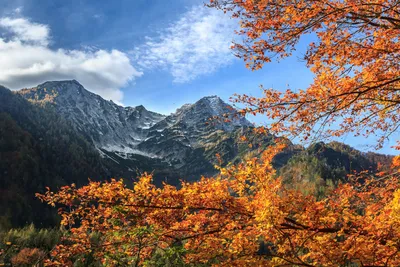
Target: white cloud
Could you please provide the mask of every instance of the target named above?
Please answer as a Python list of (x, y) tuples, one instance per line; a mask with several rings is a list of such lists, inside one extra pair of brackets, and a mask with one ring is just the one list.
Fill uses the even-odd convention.
[(14, 9), (14, 13), (17, 14), (21, 14), (23, 10), (23, 9), (22, 5), (21, 7), (18, 7)]
[(140, 66), (147, 69), (163, 68), (171, 72), (175, 82), (181, 83), (191, 81), (199, 76), (214, 72), (220, 68), (231, 63), (234, 58), (232, 54), (231, 47), (235, 29), (237, 28), (238, 22), (230, 18), (230, 16), (214, 9), (207, 8), (203, 6), (196, 6), (187, 12), (177, 21), (161, 32), (159, 38), (147, 38), (146, 43), (142, 46), (133, 50), (132, 53)]
[(44, 45), (48, 45), (49, 41), (49, 33), (50, 31), (48, 26), (46, 25), (31, 22), (24, 18), (16, 18), (14, 19), (7, 17), (0, 19), (0, 26), (10, 32), (13, 36), (13, 40), (20, 40), (26, 42), (30, 42), (35, 44)]
[(22, 18), (0, 18), (0, 31), (4, 30), (12, 36), (6, 39), (0, 37), (0, 83), (12, 89), (34, 86), (45, 81), (52, 80), (75, 79), (89, 90), (100, 95), (106, 99), (112, 100), (118, 102), (122, 101), (123, 97), (123, 92), (119, 89), (129, 82), (142, 75), (142, 73), (136, 70), (131, 64), (130, 60), (126, 54), (117, 50), (108, 51), (99, 49), (70, 50), (58, 49), (53, 49), (49, 48), (50, 32), (48, 25), (33, 23), (26, 19)]

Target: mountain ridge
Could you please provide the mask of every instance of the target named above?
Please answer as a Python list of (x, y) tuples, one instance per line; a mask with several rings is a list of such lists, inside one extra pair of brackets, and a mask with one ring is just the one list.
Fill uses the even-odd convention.
[(0, 227), (19, 226), (33, 222), (38, 225), (46, 227), (51, 226), (58, 220), (54, 212), (36, 199), (35, 193), (44, 193), (46, 186), (56, 189), (66, 184), (75, 183), (79, 186), (87, 183), (89, 177), (93, 180), (106, 180), (110, 175), (107, 168), (103, 163), (99, 155), (89, 142), (82, 136), (72, 129), (66, 120), (50, 109), (35, 105), (4, 87), (0, 87), (0, 204)]
[[(179, 185), (181, 180), (192, 181), (202, 176), (211, 177), (217, 173), (214, 165), (219, 163), (215, 155), (218, 153), (224, 165), (238, 163), (250, 158), (259, 156), (267, 147), (275, 142), (275, 136), (254, 134), (253, 125), (246, 120), (237, 117), (227, 118), (228, 122), (210, 123), (208, 119), (226, 111), (233, 115), (231, 107), (215, 96), (205, 97), (195, 103), (186, 105), (169, 115), (164, 115), (148, 111), (144, 106), (130, 107), (121, 107), (86, 90), (76, 81), (62, 82), (50, 82), (39, 85), (39, 90), (27, 89), (12, 92), (4, 87), (0, 87), (0, 179), (0, 208), (5, 211), (0, 217), (0, 226), (8, 225), (19, 226), (32, 222), (42, 226), (51, 225), (57, 220), (53, 213), (45, 208), (34, 198), (34, 193), (44, 191), (46, 186), (56, 191), (62, 185), (74, 183), (78, 186), (87, 183), (87, 178), (94, 180), (103, 180), (124, 177), (128, 185), (143, 172), (153, 173), (154, 183), (160, 187), (163, 181), (173, 185)], [(316, 184), (317, 188), (345, 181), (346, 174), (356, 171), (375, 171), (380, 168), (379, 163), (390, 166), (391, 157), (374, 153), (363, 153), (341, 143), (318, 143), (308, 149), (288, 142), (288, 148), (274, 158), (273, 164), (280, 174), (284, 176), (284, 182), (306, 189), (306, 181)], [(243, 135), (247, 137), (247, 141), (242, 140)]]
[[(57, 81), (46, 82), (29, 89), (24, 89), (15, 92), (34, 103), (51, 106), (61, 115), (71, 122), (76, 129), (90, 140), (103, 156), (107, 156), (118, 162), (120, 158), (127, 159), (138, 155), (153, 159), (161, 159), (166, 165), (180, 170), (193, 155), (197, 155), (204, 146), (204, 138), (213, 132), (218, 131), (230, 133), (240, 128), (254, 127), (246, 118), (236, 116), (234, 109), (217, 96), (206, 96), (192, 104), (186, 104), (169, 115), (164, 115), (147, 110), (143, 105), (132, 107), (122, 107), (95, 94), (88, 91), (77, 80)], [(209, 123), (209, 119), (227, 113), (228, 122)], [(212, 165), (206, 168), (211, 169)], [(184, 174), (188, 174), (185, 170)]]

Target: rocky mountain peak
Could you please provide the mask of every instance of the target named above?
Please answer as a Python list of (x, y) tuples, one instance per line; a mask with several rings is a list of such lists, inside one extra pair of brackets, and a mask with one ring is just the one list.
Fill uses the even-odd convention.
[(78, 81), (74, 80), (65, 80), (61, 81), (48, 81), (37, 86), (32, 88), (25, 88), (17, 92), (22, 95), (26, 98), (32, 101), (51, 102), (55, 102), (55, 99), (65, 99), (74, 100), (86, 98), (94, 98), (98, 96), (86, 90)]
[(41, 84), (34, 88), (21, 90), (18, 92), (26, 98), (32, 101), (44, 101), (48, 100), (52, 102), (58, 112), (69, 120), (76, 129), (92, 140), (96, 147), (124, 151), (128, 150), (147, 136), (148, 129), (166, 116), (146, 110), (143, 106), (133, 107), (123, 107), (118, 105), (111, 101), (108, 101), (97, 95), (86, 90), (80, 83), (75, 80), (69, 80), (67, 81), (52, 81)]
[[(88, 91), (78, 82), (74, 80), (67, 81), (56, 81), (46, 82), (30, 89), (23, 89), (17, 93), (32, 101), (48, 101), (52, 103), (59, 114), (69, 120), (74, 128), (87, 137), (104, 156), (111, 153), (126, 160), (136, 154), (151, 159), (161, 159), (167, 166), (182, 167), (188, 159), (186, 155), (191, 155), (197, 151), (202, 150), (208, 136), (219, 130), (228, 134), (241, 127), (248, 127), (253, 125), (245, 118), (237, 115), (235, 109), (217, 96), (206, 96), (194, 103), (184, 105), (171, 115), (167, 116), (147, 110), (143, 105), (132, 107), (122, 107), (95, 94)], [(224, 117), (224, 114), (228, 114), (229, 122), (219, 121), (209, 123), (211, 117)]]
[(76, 93), (86, 89), (77, 81), (75, 80), (63, 80), (61, 81), (48, 81), (38, 85), (38, 86), (34, 88), (37, 90), (45, 90), (50, 89), (55, 91), (59, 93), (66, 93), (70, 92), (71, 93)]
[(82, 88), (84, 88), (82, 84), (80, 84), (77, 80), (73, 79), (71, 80), (67, 80), (51, 81), (47, 81), (37, 86), (40, 87), (47, 87), (45, 86), (51, 87), (55, 85), (59, 85), (57, 86), (64, 85), (74, 85), (78, 86)]
[(2, 91), (7, 92), (5, 91), (9, 92), (10, 90), (4, 86), (2, 85), (0, 85), (0, 91)]
[[(186, 104), (179, 109), (173, 114), (170, 115), (175, 118), (171, 120), (187, 125), (190, 129), (190, 127), (200, 128), (204, 128), (211, 118), (219, 117), (220, 121), (215, 120), (214, 123), (217, 129), (221, 129), (227, 131), (232, 131), (236, 127), (249, 127), (253, 125), (244, 117), (237, 114), (236, 109), (230, 105), (226, 103), (219, 97), (214, 95), (215, 96), (207, 96), (202, 98), (193, 104)], [(230, 120), (228, 123), (224, 123), (223, 120), (225, 117)]]
[(140, 106), (137, 106), (134, 108), (140, 111), (147, 111), (147, 109), (142, 105), (138, 105)]

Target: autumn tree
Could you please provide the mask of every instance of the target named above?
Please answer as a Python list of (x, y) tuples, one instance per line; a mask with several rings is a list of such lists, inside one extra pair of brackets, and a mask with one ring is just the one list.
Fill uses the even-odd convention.
[[(173, 255), (184, 263), (229, 266), (400, 266), (400, 201), (399, 174), (400, 158), (396, 156), (390, 174), (380, 173), (372, 175), (366, 172), (353, 175), (322, 198), (285, 186), (282, 177), (278, 177), (271, 164), (272, 158), (285, 146), (279, 142), (263, 152), (261, 158), (249, 158), (238, 164), (221, 169), (217, 176), (190, 183), (184, 183), (178, 188), (165, 184), (161, 189), (153, 185), (151, 175), (143, 175), (130, 190), (122, 181), (92, 182), (81, 188), (66, 186), (54, 194), (49, 190), (38, 198), (52, 205), (58, 205), (65, 233), (62, 242), (52, 250), (46, 266), (70, 266), (91, 261), (104, 266), (155, 266), (154, 259), (157, 255)], [(302, 36), (307, 35), (314, 39), (305, 55), (306, 64), (316, 75), (311, 87), (296, 92), (289, 89), (284, 93), (270, 89), (264, 90), (264, 97), (238, 96), (237, 101), (248, 105), (241, 113), (265, 114), (275, 120), (269, 130), (276, 133), (286, 132), (292, 135), (301, 135), (305, 138), (318, 131), (335, 136), (351, 131), (361, 134), (381, 134), (380, 144), (398, 128), (398, 90), (400, 71), (398, 64), (400, 14), (397, 1), (322, 0), (317, 1), (220, 0), (213, 0), (209, 6), (222, 9), (241, 20), (240, 35), (246, 36), (243, 43), (236, 43), (233, 48), (247, 63), (250, 69), (258, 69), (275, 56), (284, 58), (290, 56)], [(338, 121), (341, 127), (328, 128)]]
[(386, 138), (398, 130), (399, 125), (400, 55), (400, 2), (395, 0), (340, 0), (282, 1), (260, 0), (211, 0), (210, 6), (222, 9), (241, 21), (238, 33), (243, 41), (234, 44), (233, 48), (237, 56), (244, 59), (248, 68), (255, 70), (262, 68), (263, 64), (275, 59), (290, 57), (301, 39), (311, 40), (304, 54), (305, 65), (315, 74), (314, 82), (307, 88), (296, 90), (297, 88), (288, 89), (284, 92), (277, 90), (263, 88), (264, 96), (260, 98), (244, 95), (236, 96), (235, 101), (246, 104), (243, 113), (264, 114), (273, 119), (270, 130), (275, 133), (287, 132), (292, 136), (302, 136), (304, 140), (317, 133), (332, 136), (339, 136), (350, 131), (365, 135), (375, 134), (380, 136), (378, 145), (382, 145)]
[(261, 159), (254, 158), (237, 165), (221, 169), (217, 177), (205, 178), (193, 183), (183, 183), (180, 189), (166, 185), (162, 188), (156, 188), (151, 182), (151, 176), (145, 175), (130, 189), (121, 181), (114, 180), (106, 183), (93, 182), (81, 188), (77, 188), (73, 185), (64, 187), (57, 193), (48, 192), (38, 197), (50, 204), (61, 204), (62, 223), (68, 230), (62, 242), (54, 250), (46, 266), (69, 266), (92, 259), (106, 266), (154, 266), (152, 261), (157, 254), (168, 255), (175, 252), (187, 266), (199, 264), (229, 266), (351, 266), (400, 266), (400, 193), (397, 175), (378, 179), (368, 179), (367, 174), (359, 174), (352, 183), (342, 184), (321, 201), (312, 196), (284, 187), (281, 178), (275, 178), (275, 172), (270, 163), (273, 157), (281, 148), (277, 147), (268, 149)]

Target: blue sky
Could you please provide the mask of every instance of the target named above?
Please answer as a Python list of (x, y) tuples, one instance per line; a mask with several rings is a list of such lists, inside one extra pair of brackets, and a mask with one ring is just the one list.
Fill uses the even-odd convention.
[[(67, 0), (0, 0), (1, 9), (0, 14), (0, 83), (12, 89), (34, 86), (47, 80), (76, 79), (88, 89), (106, 98), (128, 106), (144, 105), (150, 110), (166, 114), (170, 113), (185, 103), (192, 103), (205, 95), (217, 95), (227, 101), (234, 93), (243, 93), (260, 96), (259, 84), (277, 89), (296, 88), (306, 88), (312, 81), (312, 75), (300, 59), (310, 41), (306, 39), (302, 40), (295, 55), (283, 61), (268, 64), (260, 71), (252, 72), (246, 69), (242, 61), (234, 57), (229, 47), (235, 36), (233, 32), (238, 23), (222, 13), (204, 7), (202, 0)], [(354, 138), (347, 136), (341, 140), (355, 147), (364, 150), (366, 144), (371, 143), (371, 139)], [(394, 142), (380, 152), (396, 153), (389, 148)], [(258, 123), (266, 122), (264, 118), (260, 117), (254, 120)]]

